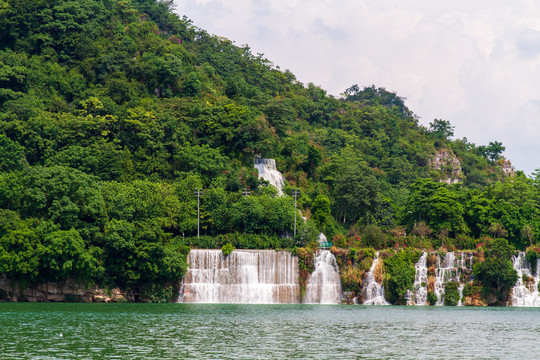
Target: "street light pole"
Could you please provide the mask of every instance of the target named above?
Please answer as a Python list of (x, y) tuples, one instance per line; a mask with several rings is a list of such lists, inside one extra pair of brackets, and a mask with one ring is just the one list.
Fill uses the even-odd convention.
[(203, 189), (195, 189), (194, 194), (196, 197), (197, 195), (198, 203), (198, 209), (197, 218), (198, 222), (197, 227), (197, 234), (199, 239), (200, 237), (200, 198), (203, 194)]
[[(250, 190), (249, 188), (247, 188), (242, 189), (242, 196), (246, 197), (246, 198), (250, 196)], [(244, 216), (244, 222), (245, 228), (244, 233), (248, 232), (247, 231), (247, 226), (246, 221)]]
[(295, 200), (294, 215), (295, 213), (294, 222), (294, 236), (296, 236), (297, 215), (297, 196), (301, 195), (300, 194), (300, 190), (298, 189), (293, 189), (292, 191), (292, 195), (293, 195)]

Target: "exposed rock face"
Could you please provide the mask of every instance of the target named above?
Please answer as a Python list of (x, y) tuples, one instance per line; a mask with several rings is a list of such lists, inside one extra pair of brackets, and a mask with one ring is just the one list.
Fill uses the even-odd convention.
[(476, 294), (472, 296), (465, 296), (464, 298), (463, 305), (466, 306), (479, 306), (484, 307), (488, 305), (483, 301), (481, 300), (477, 294)]
[(503, 158), (498, 161), (498, 162), (501, 168), (505, 175), (511, 177), (511, 176), (515, 176), (515, 171), (510, 161)]
[(32, 285), (26, 288), (21, 287), (19, 283), (13, 283), (5, 277), (0, 277), (0, 301), (14, 301), (37, 302), (71, 302), (75, 301), (80, 302), (124, 302), (128, 300), (124, 294), (117, 288), (109, 290), (101, 289), (95, 286), (89, 287), (71, 280), (55, 283), (50, 282)]
[(460, 161), (458, 160), (453, 151), (447, 148), (442, 148), (437, 150), (435, 156), (431, 159), (430, 164), (432, 168), (440, 172), (440, 181), (448, 184), (452, 184), (459, 183), (461, 180), (462, 173)]

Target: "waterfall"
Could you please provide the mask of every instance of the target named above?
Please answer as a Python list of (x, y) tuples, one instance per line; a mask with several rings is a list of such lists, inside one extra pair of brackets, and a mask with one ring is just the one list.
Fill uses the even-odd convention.
[(181, 285), (180, 302), (195, 303), (298, 303), (300, 294), (298, 259), (285, 251), (263, 250), (235, 250), (225, 258), (220, 250), (191, 250), (188, 256), (188, 271)]
[(384, 299), (384, 288), (375, 278), (375, 270), (380, 260), (379, 257), (379, 252), (376, 252), (376, 254), (372, 264), (369, 272), (366, 277), (364, 289), (363, 289), (365, 300), (363, 304), (366, 305), (391, 305)]
[(257, 169), (259, 174), (259, 178), (268, 181), (272, 185), (277, 188), (279, 196), (283, 195), (282, 189), (284, 185), (284, 180), (282, 174), (277, 170), (276, 165), (275, 159), (255, 158), (254, 163), (255, 168)]
[[(466, 261), (467, 255), (465, 252), (461, 252), (459, 260), (457, 260), (457, 268), (462, 270), (464, 269), (468, 269)], [(465, 285), (464, 283), (459, 282), (460, 278), (459, 274), (458, 276), (458, 280), (459, 284), (458, 288), (459, 298), (457, 306), (463, 306), (462, 297), (463, 299), (463, 292)], [(471, 271), (472, 269), (472, 261), (473, 257), (471, 254), (469, 263), (470, 269)]]
[(460, 269), (456, 268), (454, 263), (455, 261), (455, 256), (454, 252), (446, 252), (443, 262), (438, 254), (437, 259), (437, 266), (435, 278), (435, 285), (434, 292), (437, 297), (436, 305), (444, 305), (444, 300), (445, 284), (449, 281), (453, 280), (459, 283)]
[(423, 252), (423, 254), (415, 265), (415, 279), (413, 287), (415, 292), (408, 291), (406, 297), (409, 299), (407, 303), (410, 305), (427, 305), (427, 285), (428, 281), (426, 260), (427, 258), (427, 252)]
[(458, 289), (459, 294), (459, 298), (457, 306), (463, 306), (463, 302), (462, 302), (464, 286), (466, 284), (460, 283)]
[(338, 304), (341, 299), (341, 283), (337, 263), (333, 254), (328, 250), (319, 250), (314, 259), (314, 271), (310, 276), (306, 288), (305, 303), (314, 304)]
[[(536, 274), (534, 277), (531, 271), (531, 267), (525, 256), (525, 252), (519, 252), (518, 256), (513, 256), (513, 266), (518, 275), (518, 279), (512, 291), (512, 306), (533, 307), (540, 306), (540, 294), (538, 290), (539, 279), (540, 261), (537, 264)], [(530, 279), (528, 281), (524, 282), (523, 276)]]
[[(447, 282), (452, 280), (458, 282), (458, 291), (460, 295), (458, 306), (462, 306), (461, 298), (465, 284), (460, 283), (460, 276), (464, 269), (472, 270), (473, 255), (464, 252), (463, 251), (457, 259), (454, 252), (447, 252), (444, 256), (444, 260), (437, 254), (437, 261), (434, 278), (432, 276), (433, 292), (437, 297), (437, 301), (435, 305), (444, 305), (444, 300), (445, 286)], [(428, 275), (427, 260), (428, 253), (424, 252), (415, 265), (415, 279), (413, 287), (414, 291), (408, 291), (406, 296), (408, 305), (427, 305), (428, 286), (430, 282)]]

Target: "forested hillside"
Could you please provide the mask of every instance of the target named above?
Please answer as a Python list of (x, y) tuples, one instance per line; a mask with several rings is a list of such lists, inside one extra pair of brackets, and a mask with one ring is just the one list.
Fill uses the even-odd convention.
[[(265, 58), (228, 40), (210, 34), (173, 13), (173, 0), (0, 0), (0, 274), (19, 281), (62, 280), (69, 277), (106, 285), (148, 289), (175, 282), (185, 271), (187, 246), (219, 246), (229, 242), (237, 246), (259, 248), (300, 246), (314, 239), (321, 230), (345, 245), (360, 238), (363, 246), (382, 247), (401, 246), (475, 248), (484, 236), (505, 237), (518, 249), (535, 244), (540, 234), (540, 180), (509, 171), (502, 144), (496, 141), (479, 147), (464, 139), (453, 139), (453, 126), (446, 120), (435, 119), (426, 128), (401, 97), (381, 87), (352, 85), (338, 99), (314, 84), (303, 84)], [(274, 158), (286, 179), (285, 193), (301, 188), (298, 218), (305, 216), (308, 222), (299, 221), (297, 237), (293, 239), (294, 201), (290, 196), (277, 197), (275, 189), (259, 179), (253, 165), (254, 157)], [(197, 240), (197, 199), (193, 194), (194, 189), (205, 189), (201, 201), (201, 240)], [(250, 189), (251, 196), (242, 196), (242, 189)]]

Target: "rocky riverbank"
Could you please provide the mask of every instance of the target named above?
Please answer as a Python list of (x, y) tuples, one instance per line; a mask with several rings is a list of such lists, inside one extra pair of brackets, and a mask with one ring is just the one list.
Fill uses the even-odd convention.
[(106, 289), (100, 288), (96, 286), (91, 286), (73, 281), (69, 280), (64, 282), (47, 282), (25, 286), (4, 277), (0, 277), (0, 301), (5, 301), (42, 302), (121, 302), (134, 301), (134, 295), (121, 292), (120, 288)]

